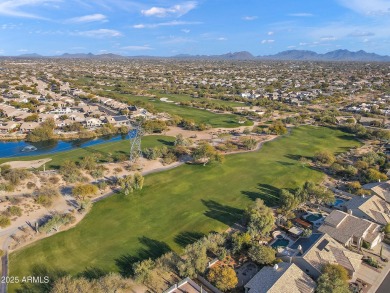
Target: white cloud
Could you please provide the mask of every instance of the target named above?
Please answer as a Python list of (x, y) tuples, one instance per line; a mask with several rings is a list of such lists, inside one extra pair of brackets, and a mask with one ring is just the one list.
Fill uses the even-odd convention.
[(390, 37), (390, 31), (388, 28), (390, 24), (390, 21), (384, 18), (383, 21), (379, 21), (375, 24), (368, 24), (364, 23), (357, 25), (350, 24), (345, 22), (335, 22), (324, 25), (319, 26), (310, 28), (310, 30), (303, 31), (300, 33), (310, 36), (314, 39), (320, 39), (321, 37), (331, 35), (340, 40), (347, 38), (371, 37), (375, 37), (377, 39), (384, 39)]
[(374, 16), (390, 14), (390, 1), (388, 0), (338, 0), (339, 3), (343, 6), (356, 12), (360, 14)]
[(272, 31), (270, 31), (266, 34), (270, 36), (274, 34), (274, 32)]
[(27, 6), (34, 6), (47, 5), (51, 3), (55, 3), (62, 2), (61, 0), (9, 0), (5, 1), (1, 1), (0, 4), (0, 15), (12, 16), (15, 17), (32, 18), (43, 19), (43, 18), (37, 15), (31, 13), (25, 12), (22, 9)]
[(256, 16), (246, 16), (242, 18), (243, 20), (250, 21), (256, 20), (258, 17)]
[(120, 48), (124, 50), (135, 51), (142, 51), (153, 50), (153, 48), (152, 48), (148, 45), (139, 46), (135, 45), (130, 45), (132, 46), (127, 46)]
[(221, 41), (225, 41), (228, 39), (224, 37), (220, 37), (216, 40)]
[(319, 39), (322, 41), (335, 41), (336, 39), (336, 37), (334, 36), (324, 36)]
[(145, 10), (141, 10), (141, 12), (144, 16), (165, 17), (171, 16), (176, 17), (180, 17), (186, 14), (197, 7), (197, 2), (193, 1), (188, 1), (190, 2), (183, 2), (185, 3), (175, 5), (168, 8), (157, 7), (153, 7), (149, 9)]
[(18, 26), (14, 24), (2, 24), (4, 25), (0, 25), (0, 29), (5, 30), (9, 30), (14, 29)]
[(349, 36), (354, 37), (363, 37), (374, 36), (375, 34), (375, 33), (367, 31), (354, 31), (349, 34)]
[(268, 44), (276, 42), (274, 41), (276, 40), (269, 39), (265, 39), (261, 41), (261, 44)]
[(100, 38), (113, 37), (118, 37), (122, 36), (122, 33), (116, 30), (106, 29), (98, 29), (96, 30), (82, 31), (74, 33), (76, 35), (88, 37)]
[(197, 22), (179, 21), (176, 20), (172, 21), (159, 23), (149, 24), (137, 24), (132, 26), (132, 27), (137, 29), (150, 28), (155, 28), (165, 26), (171, 26), (190, 25), (195, 25), (202, 24), (202, 22)]
[(28, 52), (30, 50), (24, 49), (19, 49), (18, 52)]
[(292, 13), (287, 15), (290, 15), (288, 16), (299, 17), (311, 17), (314, 15), (310, 13)]
[(83, 23), (98, 22), (96, 21), (103, 22), (107, 22), (107, 18), (105, 15), (101, 14), (94, 14), (90, 15), (87, 15), (79, 17), (72, 18), (67, 20), (66, 23)]
[(146, 28), (146, 25), (144, 24), (135, 24), (137, 25), (133, 25), (132, 27), (138, 29)]
[(172, 35), (170, 36), (162, 36), (157, 39), (160, 39), (162, 44), (179, 44), (188, 43), (192, 43), (197, 42), (194, 40), (189, 38), (179, 37), (177, 37)]
[(181, 31), (187, 34), (188, 33), (190, 33), (190, 30), (188, 29), (182, 29)]

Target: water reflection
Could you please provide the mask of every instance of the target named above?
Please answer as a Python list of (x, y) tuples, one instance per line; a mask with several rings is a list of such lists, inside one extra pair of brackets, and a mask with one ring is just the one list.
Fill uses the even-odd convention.
[(117, 141), (123, 140), (129, 137), (126, 135), (121, 134), (113, 136), (106, 136), (97, 138), (87, 139), (80, 139), (69, 141), (60, 141), (53, 140), (42, 142), (37, 142), (33, 143), (21, 141), (11, 142), (0, 142), (0, 158), (11, 157), (28, 156), (39, 155), (43, 155), (51, 153), (55, 153), (63, 151), (67, 151), (78, 148), (83, 147), (93, 146), (98, 144)]

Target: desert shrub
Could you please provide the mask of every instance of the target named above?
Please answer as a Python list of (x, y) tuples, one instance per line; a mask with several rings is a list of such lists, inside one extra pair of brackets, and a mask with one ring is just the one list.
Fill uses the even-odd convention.
[(12, 216), (16, 216), (20, 217), (22, 214), (22, 209), (20, 207), (16, 206), (10, 206), (7, 208), (7, 212)]
[(7, 216), (0, 214), (0, 227), (3, 228), (4, 228), (10, 225), (11, 224), (11, 220)]

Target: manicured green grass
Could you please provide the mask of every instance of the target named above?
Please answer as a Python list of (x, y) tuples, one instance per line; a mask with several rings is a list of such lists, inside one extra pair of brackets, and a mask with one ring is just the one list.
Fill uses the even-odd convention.
[(215, 104), (219, 105), (235, 107), (241, 107), (245, 106), (245, 103), (241, 103), (233, 101), (228, 101), (215, 99), (199, 98), (192, 98), (191, 96), (182, 94), (163, 94), (156, 92), (152, 93), (161, 98), (165, 97), (172, 101), (179, 102), (186, 102), (195, 101), (200, 103), (202, 102), (206, 102)]
[[(45, 158), (51, 158), (52, 160), (46, 166), (46, 168), (59, 168), (64, 161), (67, 160), (78, 161), (84, 157), (92, 154), (97, 153), (102, 155), (102, 161), (110, 152), (114, 157), (118, 154), (129, 154), (130, 145), (129, 140), (121, 140), (119, 141), (111, 142), (99, 144), (93, 146), (83, 147), (77, 149), (45, 155), (35, 156), (16, 157), (0, 159), (0, 164), (4, 163), (8, 161), (22, 161), (37, 160)], [(168, 146), (172, 146), (175, 139), (174, 137), (159, 135), (153, 135), (151, 136), (146, 136), (142, 138), (142, 148), (157, 147), (165, 145)]]
[[(203, 123), (211, 125), (213, 128), (224, 127), (229, 128), (233, 128), (241, 126), (248, 126), (253, 125), (253, 122), (247, 121), (244, 125), (237, 122), (244, 118), (234, 114), (221, 114), (213, 113), (209, 111), (185, 106), (176, 105), (173, 103), (169, 103), (147, 97), (129, 95), (125, 94), (121, 94), (115, 93), (116, 97), (121, 99), (123, 101), (133, 101), (131, 102), (141, 101), (149, 103), (154, 106), (157, 111), (164, 112), (180, 116), (186, 119), (191, 119), (198, 123)], [(178, 101), (183, 98), (175, 97), (171, 95), (160, 95), (168, 98), (170, 97), (174, 100)], [(245, 104), (238, 104), (239, 107)], [(218, 102), (222, 103), (225, 101), (220, 101)]]
[(211, 125), (213, 128), (224, 127), (229, 128), (233, 128), (241, 126), (246, 126), (253, 125), (254, 122), (248, 121), (244, 124), (239, 124), (238, 121), (243, 118), (233, 114), (219, 114), (213, 113), (209, 111), (188, 107), (176, 105), (172, 103), (163, 102), (159, 100), (149, 102), (157, 109), (160, 111), (180, 116), (187, 119), (191, 119), (198, 123), (203, 123)]
[(135, 260), (148, 257), (155, 257), (170, 249), (178, 251), (201, 235), (213, 231), (223, 231), (240, 218), (245, 207), (257, 198), (263, 198), (267, 204), (272, 205), (277, 203), (279, 188), (293, 188), (301, 185), (308, 180), (319, 182), (323, 179), (323, 174), (299, 163), (299, 156), (313, 156), (315, 152), (326, 149), (335, 152), (342, 152), (360, 144), (348, 134), (327, 128), (301, 127), (293, 130), (291, 134), (265, 144), (261, 151), (227, 156), (225, 164), (205, 166), (186, 165), (164, 172), (146, 176), (144, 189), (126, 198), (122, 195), (116, 195), (97, 203), (83, 221), (74, 228), (40, 241), (10, 255), (10, 276), (32, 275), (37, 264), (45, 266), (50, 270), (60, 269), (75, 275), (89, 268), (99, 268), (106, 271), (118, 271), (127, 272)]

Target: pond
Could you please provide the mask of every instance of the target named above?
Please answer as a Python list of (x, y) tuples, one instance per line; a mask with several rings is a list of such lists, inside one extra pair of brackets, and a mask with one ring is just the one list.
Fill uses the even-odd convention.
[(129, 139), (129, 135), (122, 135), (118, 135), (99, 137), (100, 138), (85, 139), (81, 139), (66, 141), (56, 140), (40, 142), (33, 143), (22, 141), (0, 142), (0, 158), (5, 158), (26, 156), (30, 156), (51, 154), (64, 151), (68, 151), (74, 149), (82, 147), (94, 146), (94, 145), (122, 140)]

